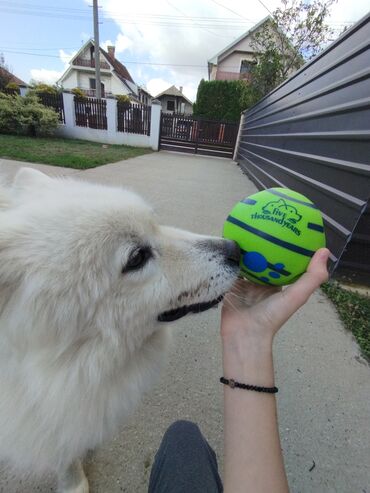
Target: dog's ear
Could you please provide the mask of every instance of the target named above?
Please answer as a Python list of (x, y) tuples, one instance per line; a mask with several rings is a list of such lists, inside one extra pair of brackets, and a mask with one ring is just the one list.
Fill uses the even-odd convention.
[(45, 174), (35, 169), (29, 168), (24, 167), (19, 170), (16, 175), (14, 179), (13, 186), (19, 189), (27, 189), (38, 188), (42, 187), (47, 186), (51, 183), (52, 179)]

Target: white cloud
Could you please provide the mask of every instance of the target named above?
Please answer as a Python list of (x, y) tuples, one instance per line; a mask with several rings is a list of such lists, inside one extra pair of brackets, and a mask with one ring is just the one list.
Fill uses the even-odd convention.
[(187, 84), (182, 84), (179, 78), (180, 82), (176, 83), (176, 78), (175, 80), (176, 75), (174, 75), (174, 80), (170, 81), (165, 79), (159, 78), (153, 78), (148, 81), (145, 85), (150, 93), (155, 96), (167, 89), (174, 84), (179, 90), (182, 86), (182, 91), (186, 97), (192, 101), (195, 101), (196, 97), (197, 85), (191, 82)]
[(146, 86), (149, 92), (154, 96), (155, 96), (162, 92), (172, 85), (169, 81), (159, 78), (154, 78), (149, 80), (146, 84)]
[[(152, 62), (153, 66), (144, 64), (138, 67), (128, 64), (129, 70), (137, 76), (141, 66), (143, 79), (136, 82), (150, 86), (159, 87), (157, 82), (152, 83), (154, 69), (159, 75), (154, 79), (164, 79), (170, 85), (183, 86), (190, 100), (195, 97), (196, 89), (201, 78), (207, 78), (207, 60), (267, 14), (263, 7), (255, 0), (248, 2), (237, 0), (226, 4), (231, 8), (240, 13), (239, 17), (209, 0), (190, 0), (181, 6), (177, 1), (158, 0), (154, 3), (149, 0), (138, 0), (130, 6), (130, 14), (120, 0), (101, 0), (102, 11), (116, 22), (121, 31), (116, 40), (116, 52), (125, 55), (118, 58), (122, 61)], [(277, 5), (278, 0), (273, 0), (272, 4)], [(162, 85), (161, 90), (166, 89)]]
[[(183, 86), (185, 95), (191, 100), (195, 99), (197, 87), (201, 78), (208, 78), (206, 61), (267, 15), (267, 11), (258, 0), (218, 0), (216, 4), (213, 0), (188, 0), (185, 4), (174, 0), (138, 0), (130, 4), (130, 9), (120, 0), (100, 0), (101, 16), (107, 16), (114, 20), (120, 31), (115, 40), (111, 37), (102, 43), (103, 48), (114, 44), (119, 59), (125, 64), (137, 83), (141, 85), (145, 84), (150, 92), (155, 95), (172, 85)], [(339, 30), (343, 24), (360, 19), (368, 10), (368, 0), (357, 0), (353, 3), (346, 0), (340, 0), (332, 6), (329, 22)], [(45, 80), (53, 80), (59, 72), (42, 68), (31, 70), (32, 78), (41, 77)], [(59, 50), (60, 58), (66, 68), (69, 61), (75, 53)], [(264, 0), (268, 8), (271, 12), (280, 4), (280, 0)], [(81, 35), (85, 42), (89, 35), (83, 31)]]
[(110, 39), (100, 43), (101, 47), (107, 52), (108, 46), (115, 46), (115, 51), (116, 55), (122, 53), (126, 50), (132, 47), (133, 43), (131, 39), (121, 33), (119, 33), (117, 37), (115, 42), (112, 42)]
[(30, 74), (31, 72), (31, 78), (37, 82), (41, 82), (49, 84), (53, 84), (60, 78), (64, 71), (59, 71), (43, 69), (31, 69)]
[(65, 52), (62, 48), (59, 51), (59, 56), (64, 65), (64, 70), (58, 71), (54, 70), (50, 70), (42, 68), (40, 69), (31, 69), (30, 72), (32, 79), (38, 82), (43, 82), (49, 84), (55, 84), (60, 78), (67, 69), (70, 61), (77, 52), (76, 50), (69, 53)]
[(131, 48), (133, 45), (133, 43), (131, 39), (121, 33), (119, 33), (116, 40), (115, 45), (116, 49), (116, 53), (122, 53), (126, 50)]
[(59, 52), (60, 59), (61, 59), (65, 66), (65, 70), (67, 68), (71, 59), (76, 55), (77, 51), (75, 50), (69, 53), (66, 52), (62, 49), (60, 49)]

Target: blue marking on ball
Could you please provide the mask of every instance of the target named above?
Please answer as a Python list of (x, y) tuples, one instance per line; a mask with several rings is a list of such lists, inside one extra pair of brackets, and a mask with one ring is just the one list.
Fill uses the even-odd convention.
[(276, 272), (272, 271), (270, 273), (269, 271), (269, 276), (275, 279), (279, 279), (280, 278), (280, 274)]
[(246, 267), (250, 270), (254, 272), (262, 272), (267, 268), (268, 264), (268, 263), (265, 257), (261, 254), (257, 252), (246, 252), (243, 256), (243, 262)]
[(285, 264), (281, 263), (276, 263), (274, 266), (276, 269), (281, 270), (285, 268)]

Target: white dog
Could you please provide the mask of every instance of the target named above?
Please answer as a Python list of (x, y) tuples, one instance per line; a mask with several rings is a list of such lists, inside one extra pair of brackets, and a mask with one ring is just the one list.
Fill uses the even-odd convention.
[(200, 312), (218, 303), (237, 277), (239, 248), (231, 241), (197, 235), (158, 225), (151, 209), (137, 196), (130, 191), (66, 179), (52, 179), (37, 171), (25, 168), (17, 174), (12, 188), (0, 190), (0, 458), (21, 469), (41, 473), (51, 470), (57, 472), (59, 492), (88, 493), (88, 484), (78, 459), (116, 432), (124, 417), (131, 413), (143, 392), (151, 386), (160, 369), (168, 343), (168, 323), (190, 312)]

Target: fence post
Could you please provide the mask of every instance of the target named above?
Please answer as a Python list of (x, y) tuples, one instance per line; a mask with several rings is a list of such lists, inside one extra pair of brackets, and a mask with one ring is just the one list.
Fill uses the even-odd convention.
[(65, 117), (65, 126), (71, 128), (75, 127), (75, 116), (74, 99), (74, 95), (70, 93), (67, 93), (63, 92), (64, 113)]
[(111, 141), (115, 143), (115, 138), (117, 135), (117, 101), (118, 100), (109, 98), (110, 99), (106, 99), (107, 106), (106, 108), (107, 122), (107, 126), (108, 138), (111, 137)]
[(161, 104), (159, 100), (153, 100), (151, 107), (151, 112), (150, 135), (150, 147), (154, 150), (158, 150), (159, 146), (160, 129), (161, 111)]
[(233, 161), (236, 161), (237, 157), (238, 150), (241, 134), (241, 129), (243, 121), (244, 115), (244, 110), (241, 114), (239, 122), (237, 137), (235, 143), (233, 157), (232, 156)]

